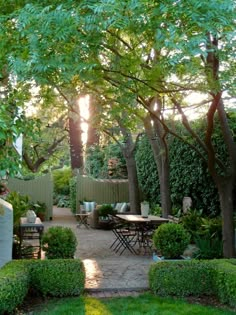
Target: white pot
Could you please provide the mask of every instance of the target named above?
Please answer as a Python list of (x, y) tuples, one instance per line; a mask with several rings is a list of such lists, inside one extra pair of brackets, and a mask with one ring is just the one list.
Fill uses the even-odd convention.
[(34, 211), (32, 210), (28, 210), (27, 213), (27, 219), (28, 223), (35, 223), (37, 217)]
[(147, 203), (141, 203), (141, 213), (142, 217), (148, 217), (149, 211), (149, 204)]

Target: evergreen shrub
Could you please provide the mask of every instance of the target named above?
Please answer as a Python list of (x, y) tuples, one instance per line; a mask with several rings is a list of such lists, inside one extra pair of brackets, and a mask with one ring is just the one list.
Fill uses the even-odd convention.
[(30, 260), (12, 261), (8, 263), (0, 269), (0, 314), (17, 314), (13, 311), (22, 304), (26, 296), (39, 295), (44, 296), (53, 296), (57, 297), (81, 295), (84, 291), (85, 279), (85, 272), (83, 264), (79, 259), (58, 259), (53, 260)]
[(56, 170), (52, 172), (53, 177), (54, 191), (56, 194), (61, 195), (69, 195), (70, 191), (69, 184), (69, 182), (72, 176), (72, 172), (70, 168), (65, 168), (57, 170)]
[(217, 293), (216, 291), (217, 296), (221, 302), (229, 305), (232, 307), (236, 307), (236, 259), (222, 260), (224, 259), (220, 260), (213, 260), (212, 263), (216, 268), (217, 272), (216, 273), (215, 286), (217, 290)]
[(206, 261), (200, 261), (194, 260), (186, 261), (163, 261), (153, 264), (149, 270), (149, 286), (153, 293), (159, 296), (177, 296), (179, 297), (194, 296), (215, 295), (216, 291), (215, 284), (216, 271), (210, 262)]
[(83, 263), (78, 259), (56, 259), (54, 260), (44, 260), (32, 261), (30, 268), (31, 282), (31, 286), (34, 292), (43, 296), (63, 297), (68, 296), (74, 296), (82, 294), (84, 289), (85, 281), (85, 275)]
[(25, 261), (12, 261), (3, 266), (0, 270), (0, 314), (4, 314), (5, 312), (9, 313), (14, 311), (14, 309), (22, 303), (28, 291), (30, 278), (28, 270)]
[(45, 232), (44, 233), (42, 239), (42, 247), (45, 252), (45, 256), (49, 259), (69, 258), (73, 258), (75, 253), (77, 244), (77, 240), (75, 235), (72, 229), (68, 227), (56, 226), (52, 226)]
[(180, 258), (187, 246), (190, 242), (190, 236), (189, 234), (184, 228), (181, 224), (169, 223), (165, 224), (163, 224), (155, 230), (154, 234), (153, 235), (153, 241), (155, 246), (157, 250), (161, 252), (161, 255), (165, 257), (167, 259), (171, 259)]

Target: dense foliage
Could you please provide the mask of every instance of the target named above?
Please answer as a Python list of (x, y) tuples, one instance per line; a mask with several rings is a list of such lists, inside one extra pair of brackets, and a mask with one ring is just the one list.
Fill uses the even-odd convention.
[(6, 201), (10, 203), (12, 205), (13, 209), (13, 220), (14, 228), (18, 228), (20, 222), (20, 218), (26, 215), (27, 210), (31, 209), (30, 208), (30, 199), (28, 195), (22, 195), (19, 193), (15, 191), (11, 191), (6, 197)]
[(32, 261), (30, 265), (30, 271), (31, 285), (35, 291), (39, 294), (43, 296), (52, 296), (56, 297), (73, 296), (79, 295), (83, 293), (85, 278), (83, 263), (77, 259), (57, 259), (53, 260)]
[[(170, 176), (171, 196), (173, 207), (181, 209), (182, 205), (183, 196), (190, 196), (193, 201), (193, 207), (199, 210), (203, 210), (204, 214), (218, 215), (220, 211), (219, 206), (219, 199), (215, 185), (211, 177), (210, 176), (206, 166), (199, 157), (195, 151), (186, 144), (176, 139), (172, 139), (170, 143)], [(158, 174), (151, 147), (146, 137), (143, 137), (140, 141), (136, 155), (136, 158), (140, 185), (145, 195), (154, 204), (160, 204), (160, 194)]]
[(69, 195), (70, 189), (69, 183), (72, 176), (72, 172), (70, 168), (64, 168), (62, 169), (56, 170), (52, 172), (53, 178), (54, 187), (54, 191), (56, 194)]
[(152, 292), (158, 295), (165, 296), (180, 296), (178, 297), (190, 296), (190, 295), (194, 296), (215, 295), (214, 279), (215, 273), (210, 263), (206, 261), (205, 262), (193, 261), (187, 261), (159, 262), (152, 265), (149, 271), (149, 285)]
[(190, 242), (190, 236), (189, 234), (184, 228), (181, 224), (169, 223), (167, 224), (163, 224), (155, 230), (154, 234), (153, 235), (153, 242), (155, 247), (157, 251), (160, 251), (161, 255), (165, 257), (167, 259), (171, 259), (180, 258), (184, 251), (186, 249)]
[[(86, 165), (85, 165), (87, 173), (95, 178), (122, 178), (127, 177), (127, 173), (126, 168), (125, 161), (120, 148), (118, 144), (114, 143), (110, 143), (105, 146), (101, 147), (97, 145), (89, 147), (87, 151), (86, 158)], [(114, 159), (115, 161), (114, 165), (108, 162)]]
[(66, 259), (68, 260), (59, 259), (57, 260), (30, 260), (12, 261), (8, 263), (2, 268), (0, 270), (0, 314), (13, 314), (17, 307), (21, 305), (26, 296), (31, 294), (44, 296), (55, 296), (59, 297), (80, 295), (83, 293), (85, 282), (85, 273), (83, 263), (78, 259)]
[(29, 274), (24, 261), (15, 261), (5, 265), (4, 267), (0, 269), (0, 314), (5, 314), (5, 312), (11, 313), (16, 307), (22, 303), (28, 291), (30, 280)]
[(204, 261), (195, 261), (197, 260), (178, 262), (159, 262), (152, 265), (149, 271), (149, 286), (154, 294), (164, 296), (179, 296), (183, 297), (188, 296), (203, 296), (207, 295), (211, 296), (215, 296), (223, 303), (225, 303), (233, 307), (236, 307), (236, 289), (235, 285), (236, 279), (236, 263), (235, 259), (227, 260), (220, 260)]
[(67, 227), (57, 226), (53, 226), (55, 227), (51, 227), (43, 234), (42, 241), (42, 247), (45, 252), (46, 257), (50, 259), (67, 258), (74, 258), (75, 250), (76, 252), (77, 241), (76, 237), (74, 233), (71, 228)]

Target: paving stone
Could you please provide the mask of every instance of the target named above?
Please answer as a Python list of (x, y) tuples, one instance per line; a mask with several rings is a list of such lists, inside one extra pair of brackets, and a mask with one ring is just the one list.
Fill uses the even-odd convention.
[(86, 274), (86, 289), (112, 290), (125, 290), (124, 292), (129, 291), (126, 289), (148, 289), (148, 271), (151, 264), (153, 263), (151, 255), (135, 255), (126, 250), (121, 256), (110, 249), (110, 246), (114, 239), (113, 231), (91, 229), (83, 228), (84, 227), (77, 228), (77, 223), (75, 218), (68, 208), (53, 208), (53, 220), (48, 222), (44, 222), (45, 230), (51, 226), (59, 225), (69, 227), (73, 230), (78, 240), (78, 244), (75, 256), (75, 258), (80, 258), (84, 263)]

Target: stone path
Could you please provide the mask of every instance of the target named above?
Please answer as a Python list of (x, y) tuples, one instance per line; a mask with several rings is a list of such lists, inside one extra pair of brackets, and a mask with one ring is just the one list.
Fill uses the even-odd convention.
[(44, 222), (45, 228), (46, 229), (50, 226), (58, 225), (72, 228), (76, 235), (78, 240), (78, 244), (75, 256), (84, 262), (86, 273), (86, 290), (95, 294), (99, 294), (103, 297), (112, 296), (116, 293), (121, 296), (130, 295), (130, 292), (139, 292), (148, 289), (148, 272), (150, 265), (153, 261), (151, 256), (134, 255), (126, 251), (121, 255), (115, 253), (109, 248), (114, 238), (112, 231), (89, 229), (83, 226), (78, 229), (75, 217), (71, 213), (70, 209), (64, 208), (54, 208), (53, 213), (53, 220), (48, 222)]

